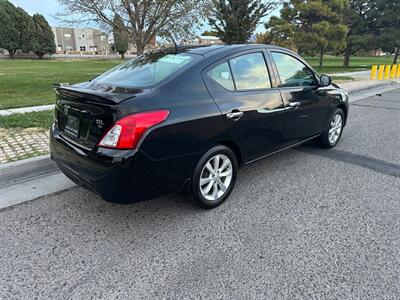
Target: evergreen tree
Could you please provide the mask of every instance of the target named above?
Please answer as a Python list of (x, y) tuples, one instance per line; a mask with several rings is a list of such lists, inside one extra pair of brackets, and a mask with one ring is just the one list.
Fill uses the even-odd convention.
[(391, 53), (395, 53), (393, 61), (393, 64), (397, 64), (398, 57), (400, 56), (400, 2), (398, 1), (377, 0), (376, 14), (378, 15), (377, 20), (377, 25), (379, 32), (378, 41), (381, 49)]
[(282, 40), (292, 40), (297, 47), (299, 52), (312, 55), (319, 54), (320, 58), (319, 66), (323, 66), (323, 56), (326, 51), (339, 51), (345, 47), (345, 38), (348, 30), (347, 26), (343, 23), (344, 12), (348, 4), (347, 0), (291, 0), (284, 3), (279, 19), (275, 16), (266, 24), (266, 28), (268, 29), (278, 38)]
[(20, 49), (21, 43), (20, 41), (19, 26), (18, 27), (15, 21), (19, 19), (20, 13), (16, 7), (6, 0), (0, 0), (0, 48), (6, 49), (9, 53), (10, 58), (13, 58), (17, 50)]
[(18, 13), (17, 12), (16, 26), (18, 27), (19, 31), (19, 38), (18, 38), (20, 45), (19, 49), (21, 49), (24, 53), (28, 53), (33, 50), (34, 44), (35, 44), (36, 36), (35, 24), (32, 17), (24, 10), (20, 7), (16, 8)]
[(357, 51), (362, 49), (367, 50), (376, 48), (380, 48), (377, 44), (376, 35), (378, 34), (376, 20), (376, 0), (350, 0), (349, 5), (345, 10), (345, 15), (344, 20), (349, 29), (349, 30), (346, 36), (346, 46), (344, 52), (344, 57), (343, 66), (348, 68), (350, 61), (350, 56)]
[(125, 54), (128, 49), (128, 34), (126, 28), (122, 19), (117, 13), (114, 17), (113, 23), (113, 27), (114, 45), (116, 51), (120, 54), (122, 59), (124, 59)]
[(282, 18), (279, 18), (274, 15), (266, 25), (265, 23), (265, 28), (268, 30), (265, 34), (264, 44), (271, 44), (291, 49), (295, 51), (297, 47), (293, 38), (294, 34), (295, 27), (291, 24)]
[(231, 44), (236, 43), (246, 43), (255, 30), (261, 18), (267, 15), (275, 6), (275, 2), (266, 2), (259, 0), (213, 0), (209, 20), (210, 25), (216, 32), (218, 37), (225, 43)]
[(35, 14), (32, 18), (35, 25), (36, 38), (34, 42), (33, 49), (34, 53), (41, 59), (45, 54), (52, 54), (56, 52), (56, 47), (54, 39), (54, 35), (50, 26), (46, 20), (43, 16), (39, 14)]

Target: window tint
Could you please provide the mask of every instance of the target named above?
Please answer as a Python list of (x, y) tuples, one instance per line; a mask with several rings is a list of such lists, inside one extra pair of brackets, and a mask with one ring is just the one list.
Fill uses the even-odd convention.
[(286, 54), (276, 52), (272, 52), (272, 55), (278, 70), (279, 75), (281, 80), (281, 87), (286, 87), (309, 86), (315, 86), (316, 84), (313, 72), (305, 65), (303, 63), (291, 56)]
[(246, 90), (253, 89), (270, 88), (271, 86), (267, 68), (262, 53), (253, 53), (251, 54), (243, 55), (230, 60), (230, 64), (232, 69), (233, 76), (236, 86), (237, 90)]
[(224, 63), (219, 65), (215, 67), (207, 73), (211, 78), (225, 88), (229, 90), (234, 90), (234, 86), (229, 66), (227, 62)]
[(184, 53), (178, 53), (153, 52), (138, 57), (116, 67), (94, 79), (92, 83), (123, 87), (148, 87), (153, 85), (170, 76), (174, 73), (186, 66), (192, 64), (196, 59), (196, 57), (192, 55)]

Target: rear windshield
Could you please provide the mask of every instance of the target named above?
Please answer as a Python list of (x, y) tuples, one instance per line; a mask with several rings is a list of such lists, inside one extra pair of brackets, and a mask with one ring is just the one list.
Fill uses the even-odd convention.
[(142, 88), (149, 87), (156, 84), (186, 66), (191, 65), (196, 58), (196, 56), (185, 53), (172, 53), (158, 52), (156, 53), (149, 53), (131, 60), (114, 68), (94, 79), (92, 82), (96, 84), (100, 84), (123, 87), (138, 87)]

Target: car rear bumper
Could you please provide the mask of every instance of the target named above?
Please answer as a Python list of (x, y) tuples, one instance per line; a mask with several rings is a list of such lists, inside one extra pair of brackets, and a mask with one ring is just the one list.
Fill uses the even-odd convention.
[(140, 150), (117, 150), (100, 148), (95, 151), (83, 149), (75, 145), (62, 136), (57, 129), (53, 127), (50, 133), (50, 147), (51, 157), (66, 176), (79, 185), (98, 193), (105, 201), (116, 203), (129, 203), (136, 202), (160, 196), (177, 189), (181, 187), (189, 173), (184, 172), (184, 167), (181, 171), (175, 172), (172, 176), (168, 174), (172, 161), (170, 160), (156, 161), (152, 159)]

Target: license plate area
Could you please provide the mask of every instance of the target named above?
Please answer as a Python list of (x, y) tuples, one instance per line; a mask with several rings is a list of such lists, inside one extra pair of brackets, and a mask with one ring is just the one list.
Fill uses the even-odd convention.
[(65, 132), (72, 136), (76, 138), (80, 137), (79, 136), (80, 121), (79, 117), (71, 115), (67, 115), (66, 118), (65, 128)]

